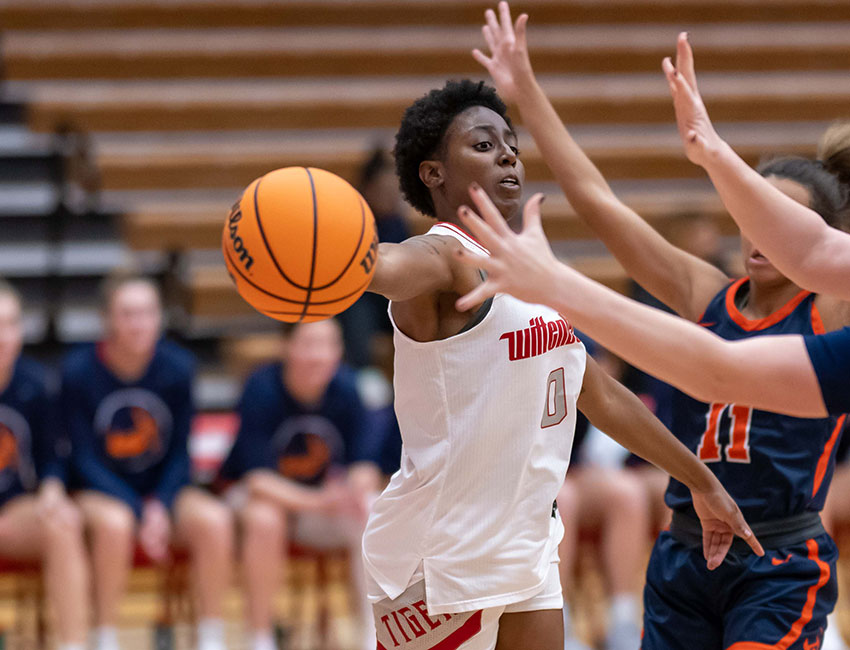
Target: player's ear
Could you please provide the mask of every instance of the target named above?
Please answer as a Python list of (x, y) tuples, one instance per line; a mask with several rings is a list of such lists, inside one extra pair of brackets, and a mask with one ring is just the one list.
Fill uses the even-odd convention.
[(421, 162), (419, 166), (419, 176), (424, 185), (431, 191), (443, 185), (444, 181), (443, 167), (441, 162), (436, 160), (427, 160)]

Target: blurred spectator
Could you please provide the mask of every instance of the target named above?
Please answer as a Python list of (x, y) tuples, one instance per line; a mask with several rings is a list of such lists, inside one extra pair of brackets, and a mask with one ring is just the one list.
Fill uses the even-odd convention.
[[(358, 188), (374, 214), (379, 242), (399, 243), (410, 237), (410, 230), (403, 213), (401, 194), (392, 157), (382, 148), (375, 148), (360, 168)], [(373, 365), (373, 342), (376, 335), (389, 335), (391, 328), (387, 312), (387, 300), (381, 296), (367, 292), (351, 307), (338, 317), (343, 327), (347, 361), (356, 367)]]
[(0, 556), (19, 561), (36, 561), (42, 564), (47, 597), (54, 613), (60, 650), (84, 650), (88, 632), (88, 572), (80, 513), (65, 492), (65, 462), (56, 454), (61, 424), (57, 416), (57, 395), (50, 389), (46, 371), (34, 362), (22, 357), (22, 313), (20, 297), (12, 286), (0, 279)]
[[(590, 424), (579, 414), (570, 466), (565, 482), (558, 496), (558, 506), (566, 529), (559, 550), (562, 587), (565, 594), (575, 593), (572, 586), (580, 528), (589, 528), (599, 532), (602, 567), (609, 598), (607, 630), (605, 644), (606, 650), (633, 650), (640, 646), (640, 629), (638, 623), (640, 614), (639, 593), (650, 537), (649, 506), (646, 494), (640, 480), (622, 466), (630, 453)], [(602, 368), (621, 381), (625, 365), (602, 348), (594, 348), (592, 341), (587, 341), (588, 347)], [(577, 640), (571, 621), (569, 605), (565, 603), (565, 650), (578, 650), (587, 647)]]
[(361, 556), (361, 540), (369, 509), (381, 482), (367, 413), (357, 392), (353, 371), (341, 366), (343, 347), (340, 325), (333, 319), (292, 326), (286, 330), (285, 360), (261, 367), (247, 380), (239, 407), (241, 426), (232, 450), (222, 468), (222, 478), (242, 480), (228, 495), (239, 511), (242, 539), (242, 560), (247, 592), (248, 614), (253, 650), (275, 650), (272, 632), (273, 597), (277, 590), (287, 541), (315, 548), (349, 548), (352, 580), (357, 598), (357, 612), (363, 628), (362, 647), (374, 650), (375, 636), (371, 607), (367, 600)]
[(68, 354), (63, 365), (62, 407), (72, 444), (72, 462), (80, 490), (76, 498), (90, 536), (95, 599), (96, 649), (115, 650), (118, 646), (115, 626), (118, 607), (133, 560), (135, 541), (149, 558), (158, 563), (167, 560), (171, 542), (189, 549), (200, 617), (198, 628), (199, 650), (223, 650), (222, 596), (229, 583), (232, 551), (232, 516), (226, 506), (190, 484), (187, 442), (193, 412), (192, 392), (195, 364), (190, 353), (161, 338), (162, 310), (158, 288), (145, 277), (119, 274), (106, 280), (101, 298), (106, 338), (98, 344), (82, 346)]

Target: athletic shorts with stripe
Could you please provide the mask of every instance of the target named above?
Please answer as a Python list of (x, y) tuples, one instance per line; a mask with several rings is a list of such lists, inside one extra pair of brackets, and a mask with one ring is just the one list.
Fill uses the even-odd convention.
[(664, 531), (656, 542), (650, 559), (644, 596), (644, 634), (641, 650), (819, 650), (828, 614), (833, 610), (837, 596), (836, 563), (838, 552), (833, 540), (825, 533), (794, 545), (767, 550), (761, 558), (749, 552), (731, 552), (724, 563), (713, 571), (707, 570), (701, 549), (686, 545)]
[(385, 599), (373, 604), (378, 650), (493, 650), (496, 645), (500, 617), (506, 613), (555, 609), (563, 609), (563, 599), (557, 562), (552, 562), (541, 590), (538, 594), (527, 600), (509, 605), (453, 614), (429, 615), (427, 611), (424, 581), (420, 580), (412, 585), (395, 600)]

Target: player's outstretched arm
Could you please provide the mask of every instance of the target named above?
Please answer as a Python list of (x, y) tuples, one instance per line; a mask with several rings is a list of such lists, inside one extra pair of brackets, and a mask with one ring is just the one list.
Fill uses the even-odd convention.
[(399, 244), (383, 243), (379, 245), (375, 272), (368, 290), (382, 295), (391, 300), (400, 302), (438, 291), (450, 290), (454, 286), (456, 261), (453, 253), (462, 247), (454, 240), (447, 237), (423, 235), (409, 239)]
[(565, 314), (573, 324), (629, 363), (670, 383), (698, 399), (708, 402), (738, 403), (800, 417), (823, 417), (828, 413), (802, 336), (757, 337), (738, 341), (726, 341), (692, 323), (629, 299), (593, 281), (557, 261), (543, 233), (539, 209), (542, 195), (536, 195), (525, 205), (523, 231), (518, 234), (510, 230), (485, 194), (472, 189), (470, 193), (483, 219), (464, 206), (460, 211), (464, 225), (490, 250), (490, 257), (478, 259), (459, 252), (459, 259), (486, 271), (487, 280), (457, 302), (460, 310), (498, 293), (509, 293), (528, 302), (549, 305)]
[(476, 49), (472, 54), (489, 72), (501, 96), (517, 105), (524, 125), (529, 129), (543, 156), (572, 206), (635, 280), (650, 292), (681, 315), (692, 320), (698, 319), (714, 295), (728, 283), (726, 275), (717, 268), (669, 243), (636, 213), (618, 199), (600, 172), (570, 135), (535, 78), (528, 54), (526, 31), (527, 15), (521, 15), (513, 25), (507, 2), (500, 2), (497, 16), (491, 9), (486, 12), (486, 23), (482, 29), (489, 48), (489, 57)]
[(593, 425), (630, 450), (670, 474), (689, 488), (693, 496), (694, 506), (702, 524), (704, 553), (708, 568), (712, 570), (721, 564), (736, 534), (746, 540), (757, 554), (763, 555), (763, 550), (751, 532), (737, 506), (711, 471), (690, 452), (680, 441), (676, 439), (633, 393), (602, 371), (592, 358), (588, 357), (583, 386), (577, 405)]
[(850, 300), (850, 235), (827, 225), (818, 214), (782, 193), (746, 164), (714, 130), (698, 90), (694, 69), (693, 54), (686, 33), (678, 36), (676, 66), (668, 58), (664, 60), (663, 67), (673, 98), (678, 128), (688, 158), (707, 171), (725, 206), (744, 234), (785, 276), (806, 289)]

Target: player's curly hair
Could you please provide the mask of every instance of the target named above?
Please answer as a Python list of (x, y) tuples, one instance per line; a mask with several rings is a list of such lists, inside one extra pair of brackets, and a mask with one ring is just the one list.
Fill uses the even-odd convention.
[(443, 137), (452, 120), (460, 113), (473, 106), (483, 106), (497, 113), (511, 126), (506, 107), (494, 88), (486, 85), (483, 81), (477, 82), (466, 79), (459, 81), (448, 81), (443, 88), (432, 90), (407, 108), (396, 136), (394, 154), (397, 173), (404, 198), (416, 209), (427, 216), (435, 217), (435, 208), (429, 191), (419, 177), (419, 166), (422, 161), (433, 157), (440, 149)]

